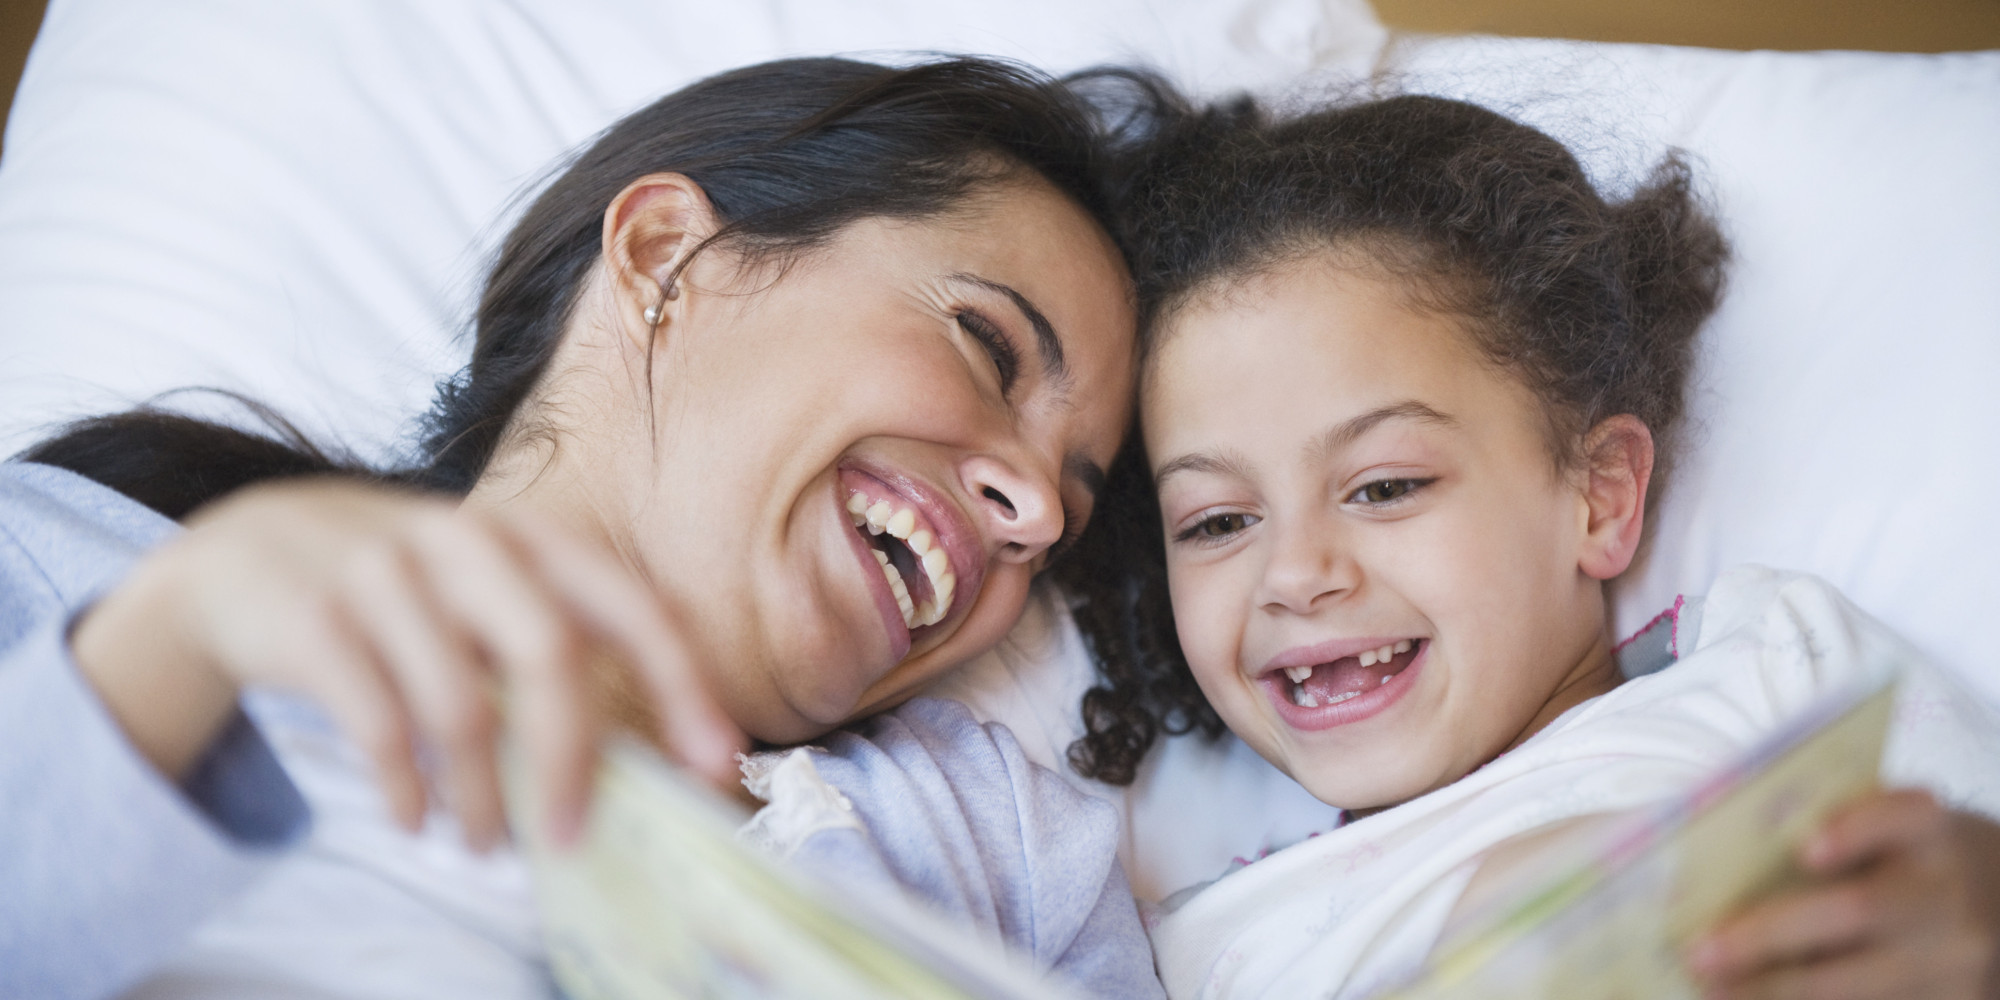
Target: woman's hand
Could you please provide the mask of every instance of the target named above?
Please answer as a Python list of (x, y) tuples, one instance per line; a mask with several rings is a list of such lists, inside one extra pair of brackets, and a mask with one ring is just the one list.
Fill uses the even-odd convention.
[(2000, 826), (1979, 817), (1946, 812), (1926, 791), (1896, 790), (1875, 793), (1843, 810), (1806, 844), (1799, 861), (1817, 883), (1757, 905), (1731, 918), (1695, 946), (1689, 964), (1712, 998), (1931, 998), (1959, 1000), (2000, 997)]
[(81, 618), (71, 637), (77, 663), (140, 752), (170, 777), (183, 778), (231, 717), (239, 687), (255, 684), (289, 689), (314, 698), (371, 757), (396, 819), (412, 831), (421, 825), (428, 797), (415, 750), (420, 743), (440, 754), (438, 782), (474, 847), (490, 846), (505, 830), (495, 744), (504, 716), (527, 759), (558, 842), (569, 843), (579, 831), (606, 717), (604, 691), (635, 675), (664, 743), (692, 768), (718, 782), (733, 774), (740, 734), (706, 693), (674, 618), (639, 577), (609, 550), (529, 514), (461, 512), (452, 502), (395, 489), (329, 480), (303, 480), (249, 488), (194, 516), (185, 534), (143, 560), (127, 579)]

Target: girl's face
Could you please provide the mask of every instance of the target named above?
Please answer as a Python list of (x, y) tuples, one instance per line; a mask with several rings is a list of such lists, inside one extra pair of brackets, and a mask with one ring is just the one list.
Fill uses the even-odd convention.
[[(751, 736), (793, 742), (899, 701), (935, 675), (993, 647), (1020, 615), (1032, 576), (1060, 542), (1080, 531), (1130, 417), (1135, 323), (1128, 275), (1114, 245), (1086, 213), (1042, 182), (1004, 183), (943, 220), (864, 220), (787, 268), (738, 269), (720, 249), (696, 258), (652, 340), (652, 354), (601, 367), (651, 372), (630, 387), (608, 376), (619, 398), (595, 428), (586, 417), (554, 452), (572, 483), (570, 506), (589, 505), (688, 623), (717, 698)], [(595, 412), (581, 392), (557, 388), (547, 399), (555, 411)], [(647, 302), (627, 299), (604, 322), (632, 325)]]
[(1583, 493), (1550, 458), (1542, 407), (1529, 390), (1479, 357), (1456, 317), (1414, 311), (1398, 284), (1325, 253), (1191, 305), (1173, 318), (1143, 384), (1142, 419), (1163, 513), (1172, 604), (1183, 650), (1206, 697), (1236, 733), (1323, 801), (1353, 810), (1399, 803), (1464, 776), (1608, 682), (1610, 659), (1600, 581), (1579, 569), (1592, 517)]

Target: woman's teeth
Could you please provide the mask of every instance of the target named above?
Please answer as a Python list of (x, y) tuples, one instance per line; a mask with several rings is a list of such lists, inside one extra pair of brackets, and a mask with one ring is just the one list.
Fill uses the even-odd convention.
[(855, 526), (866, 528), (871, 535), (887, 534), (907, 545), (928, 578), (933, 596), (920, 606), (914, 605), (901, 572), (884, 551), (876, 548), (875, 553), (907, 628), (914, 628), (935, 624), (943, 619), (952, 606), (957, 580), (949, 565), (949, 557), (930, 530), (916, 528), (917, 516), (912, 508), (897, 508), (886, 500), (871, 501), (864, 493), (851, 491), (846, 507)]

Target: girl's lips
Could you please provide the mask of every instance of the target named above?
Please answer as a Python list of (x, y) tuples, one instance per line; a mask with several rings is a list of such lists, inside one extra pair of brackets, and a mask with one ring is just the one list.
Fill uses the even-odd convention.
[(1411, 662), (1375, 688), (1366, 690), (1340, 702), (1307, 707), (1296, 704), (1291, 697), (1292, 684), (1282, 668), (1310, 666), (1333, 661), (1356, 653), (1347, 651), (1350, 646), (1356, 651), (1378, 648), (1384, 641), (1372, 639), (1328, 644), (1288, 651), (1273, 660), (1255, 680), (1265, 690), (1281, 719), (1295, 730), (1314, 732), (1363, 721), (1388, 709), (1413, 687), (1428, 657), (1432, 642), (1422, 639)]
[[(883, 616), (896, 662), (908, 655), (914, 636), (927, 634), (963, 614), (979, 592), (985, 568), (984, 545), (960, 507), (943, 491), (910, 474), (874, 463), (848, 462), (837, 473), (836, 512), (847, 532), (877, 605)], [(917, 527), (932, 534), (932, 545), (943, 552), (955, 584), (941, 619), (931, 625), (908, 626), (878, 562), (867, 529), (853, 529), (846, 503), (856, 491), (870, 498), (889, 500), (892, 507), (908, 509), (917, 516)]]

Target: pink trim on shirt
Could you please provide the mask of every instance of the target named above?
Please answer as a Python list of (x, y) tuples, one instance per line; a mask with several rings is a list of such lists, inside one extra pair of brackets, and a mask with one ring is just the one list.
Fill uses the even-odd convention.
[(1670, 634), (1670, 652), (1676, 660), (1680, 658), (1678, 639), (1679, 618), (1685, 604), (1684, 595), (1677, 595), (1672, 607), (1659, 613), (1615, 646), (1613, 652), (1614, 656), (1664, 619), (1670, 619), (1672, 624)]

